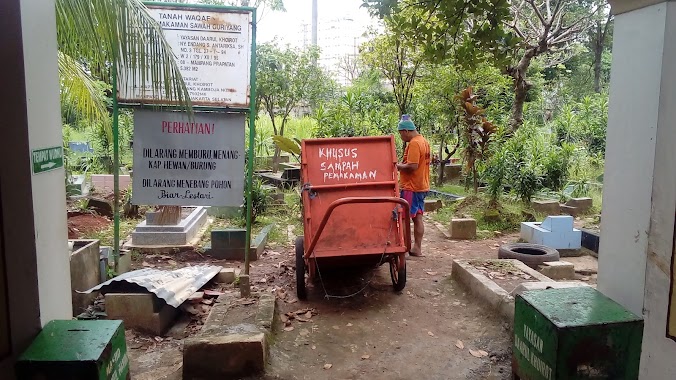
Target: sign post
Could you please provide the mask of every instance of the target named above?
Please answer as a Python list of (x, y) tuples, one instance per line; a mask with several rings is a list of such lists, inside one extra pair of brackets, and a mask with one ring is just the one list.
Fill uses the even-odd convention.
[[(245, 273), (249, 273), (249, 252), (251, 237), (251, 196), (255, 134), (256, 8), (244, 7), (146, 2), (149, 12), (159, 24), (173, 52), (189, 94), (194, 114), (179, 111), (184, 107), (175, 100), (166, 98), (164, 89), (153, 91), (156, 86), (144, 81), (145, 73), (129, 71), (119, 72), (114, 83), (115, 99), (114, 103), (115, 229), (115, 263), (116, 269), (119, 255), (119, 199), (118, 106), (137, 108), (134, 119), (134, 176), (132, 198), (133, 204), (189, 206), (241, 206), (242, 194), (246, 193), (247, 235)], [(246, 114), (248, 115), (249, 139), (245, 192), (244, 177), (245, 151), (244, 132)]]
[(61, 146), (46, 148), (32, 150), (31, 160), (32, 164), (32, 169), (33, 175), (63, 167), (63, 147)]

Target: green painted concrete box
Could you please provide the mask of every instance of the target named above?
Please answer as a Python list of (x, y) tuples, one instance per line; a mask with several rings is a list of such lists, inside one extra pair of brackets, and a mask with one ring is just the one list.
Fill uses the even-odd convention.
[(19, 359), (16, 365), (17, 378), (23, 380), (64, 380), (121, 380), (130, 379), (129, 364), (127, 353), (124, 328), (122, 321), (110, 320), (81, 321), (77, 320), (58, 320), (49, 322)]
[(529, 291), (517, 296), (515, 303), (513, 360), (514, 379), (533, 380), (594, 379), (638, 379), (643, 329), (643, 320), (593, 288), (587, 287), (575, 287), (575, 288)]

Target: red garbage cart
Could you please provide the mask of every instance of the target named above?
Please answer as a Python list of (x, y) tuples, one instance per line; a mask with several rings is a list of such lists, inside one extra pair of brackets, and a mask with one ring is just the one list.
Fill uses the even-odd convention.
[(400, 198), (396, 167), (397, 161), (394, 136), (309, 139), (301, 141), (301, 174), (304, 235), (295, 239), (297, 294), (300, 299), (306, 299), (305, 273), (312, 282), (323, 269), (350, 266), (381, 265), (388, 262), (394, 290), (401, 291), (406, 284), (406, 255), (411, 247), (409, 204)]

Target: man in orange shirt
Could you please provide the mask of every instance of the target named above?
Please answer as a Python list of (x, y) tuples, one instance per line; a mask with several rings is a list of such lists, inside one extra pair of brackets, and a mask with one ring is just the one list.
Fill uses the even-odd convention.
[(421, 246), (424, 232), (423, 214), (424, 210), (424, 200), (430, 188), (430, 163), (431, 153), (429, 144), (425, 138), (417, 132), (416, 128), (409, 115), (402, 115), (402, 118), (398, 125), (398, 131), (403, 141), (407, 143), (402, 163), (397, 164), (397, 168), (400, 172), (400, 177), (401, 197), (409, 203), (411, 215), (414, 225), (414, 242), (409, 255), (416, 256), (422, 256)]

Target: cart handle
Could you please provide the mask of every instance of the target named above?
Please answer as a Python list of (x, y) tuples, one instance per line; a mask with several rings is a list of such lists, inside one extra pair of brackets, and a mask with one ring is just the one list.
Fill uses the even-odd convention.
[(396, 203), (402, 206), (404, 213), (404, 221), (403, 223), (405, 232), (404, 239), (406, 247), (406, 252), (410, 251), (411, 246), (410, 215), (409, 204), (404, 199), (396, 197), (349, 197), (336, 200), (330, 204), (319, 226), (317, 231), (308, 248), (305, 254), (305, 258), (309, 259), (318, 242), (320, 236), (327, 223), (332, 212), (339, 206), (350, 204), (377, 203)]

